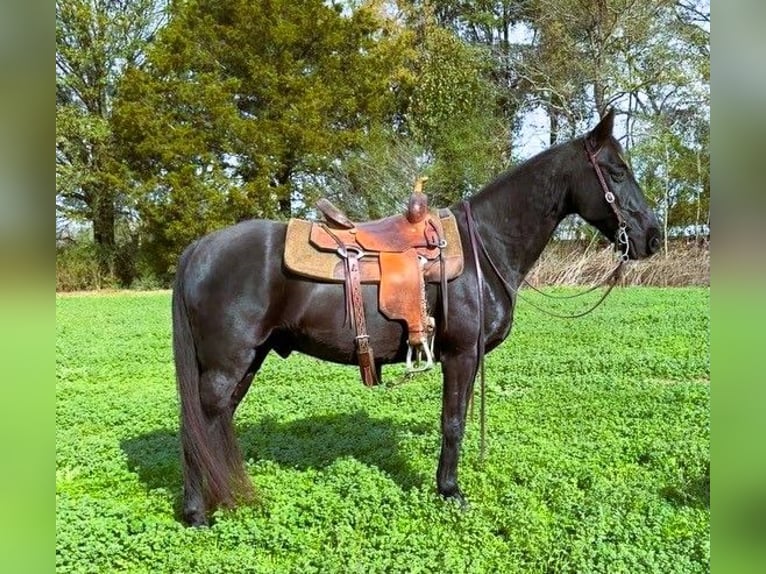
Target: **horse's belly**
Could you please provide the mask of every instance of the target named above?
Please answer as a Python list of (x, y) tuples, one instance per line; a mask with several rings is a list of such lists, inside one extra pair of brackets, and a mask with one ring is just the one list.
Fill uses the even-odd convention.
[[(356, 333), (354, 327), (347, 324), (336, 327), (322, 327), (304, 328), (294, 331), (291, 335), (292, 349), (320, 359), (343, 364), (357, 364), (355, 349)], [(399, 362), (404, 361), (406, 355), (405, 330), (403, 326), (396, 322), (387, 321), (384, 317), (382, 320), (393, 324), (380, 327), (371, 328), (369, 332), (369, 340), (376, 360), (384, 363)]]
[[(357, 334), (355, 325), (347, 310), (342, 284), (317, 286), (308, 293), (304, 293), (305, 298), (299, 308), (294, 308), (294, 314), (285, 330), (289, 337), (292, 349), (321, 359), (344, 364), (356, 364), (355, 341)], [(375, 353), (376, 360), (387, 362), (403, 361), (406, 353), (406, 330), (403, 324), (397, 321), (390, 321), (380, 314), (377, 307), (377, 291), (374, 286), (363, 286), (365, 306), (365, 320), (370, 343)]]

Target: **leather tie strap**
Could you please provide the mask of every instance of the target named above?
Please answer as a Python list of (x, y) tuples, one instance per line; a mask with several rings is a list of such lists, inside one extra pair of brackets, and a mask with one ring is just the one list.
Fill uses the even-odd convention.
[(373, 350), (369, 343), (369, 336), (367, 330), (363, 298), (361, 290), (361, 284), (359, 264), (359, 255), (347, 254), (345, 259), (347, 267), (347, 290), (350, 294), (353, 312), (353, 318), (356, 334), (355, 342), (361, 377), (366, 386), (373, 386), (379, 383), (375, 370), (374, 355)]
[(379, 382), (375, 368), (374, 353), (369, 341), (364, 310), (364, 303), (361, 288), (361, 277), (359, 261), (363, 254), (358, 247), (345, 245), (332, 231), (325, 227), (328, 233), (338, 244), (337, 254), (343, 259), (345, 268), (345, 278), (344, 282), (347, 316), (353, 324), (356, 333), (355, 344), (362, 382), (367, 386), (376, 386)]

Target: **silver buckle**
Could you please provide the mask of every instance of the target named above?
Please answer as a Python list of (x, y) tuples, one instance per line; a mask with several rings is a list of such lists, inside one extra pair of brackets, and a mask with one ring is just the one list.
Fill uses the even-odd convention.
[(354, 259), (358, 260), (362, 258), (367, 255), (362, 249), (356, 246), (350, 245), (344, 245), (338, 247), (336, 251), (340, 257), (348, 259)]

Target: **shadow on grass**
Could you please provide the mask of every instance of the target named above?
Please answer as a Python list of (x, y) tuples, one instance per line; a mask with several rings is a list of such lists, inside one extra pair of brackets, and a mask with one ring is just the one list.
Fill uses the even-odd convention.
[[(421, 485), (425, 477), (415, 472), (400, 451), (399, 444), (405, 434), (422, 434), (430, 432), (430, 425), (375, 418), (370, 417), (366, 412), (354, 412), (313, 416), (293, 421), (282, 422), (273, 418), (267, 418), (255, 424), (237, 425), (237, 435), (244, 459), (272, 461), (284, 467), (300, 469), (325, 468), (339, 458), (352, 457), (365, 464), (376, 467), (384, 472), (404, 490)], [(168, 429), (160, 429), (121, 442), (121, 448), (127, 457), (129, 469), (137, 474), (147, 490), (164, 489), (175, 493), (176, 507), (180, 506), (182, 475), (180, 464), (180, 443), (177, 433)]]
[(352, 457), (367, 465), (377, 467), (388, 475), (404, 490), (422, 484), (423, 477), (414, 472), (407, 457), (400, 452), (400, 444), (405, 434), (424, 434), (431, 430), (429, 425), (371, 417), (363, 411), (315, 416), (288, 422), (282, 422), (270, 417), (266, 418), (255, 425), (247, 425), (237, 428), (244, 459), (269, 460), (283, 466), (304, 470), (310, 468), (325, 468), (339, 458)]
[(660, 490), (661, 496), (676, 507), (686, 506), (696, 508), (710, 508), (710, 475), (709, 462), (707, 462), (705, 470), (703, 474), (695, 478), (684, 481), (680, 484), (666, 486)]
[(701, 478), (689, 484), (683, 485), (682, 487), (674, 486), (668, 486), (661, 489), (660, 493), (663, 498), (672, 504), (677, 507), (686, 506), (694, 508), (710, 508), (710, 488), (709, 479)]

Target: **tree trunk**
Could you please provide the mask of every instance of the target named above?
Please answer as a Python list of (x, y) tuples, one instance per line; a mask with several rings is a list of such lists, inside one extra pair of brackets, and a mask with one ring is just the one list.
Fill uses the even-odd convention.
[(115, 215), (113, 194), (107, 190), (101, 189), (94, 192), (95, 200), (92, 211), (93, 232), (98, 264), (99, 278), (99, 288), (105, 280), (112, 280), (115, 276)]
[(593, 85), (594, 93), (594, 101), (597, 111), (599, 115), (599, 119), (603, 119), (607, 111), (605, 103), (605, 90), (603, 85), (599, 81), (595, 81)]
[(699, 246), (701, 242), (701, 204), (703, 189), (701, 162), (701, 151), (697, 149), (696, 154), (697, 182), (697, 195), (695, 221), (695, 246)]
[(284, 193), (284, 196), (278, 198), (278, 211), (281, 216), (286, 219), (290, 218), (292, 214), (291, 187), (291, 177), (293, 169), (293, 160), (292, 155), (287, 158), (283, 167), (276, 175), (276, 185), (278, 186), (280, 194)]
[(550, 121), (550, 142), (549, 140), (550, 147), (556, 145), (558, 139), (559, 127), (558, 115), (557, 111), (550, 105), (548, 113)]
[(670, 160), (668, 146), (666, 142), (665, 144), (664, 153), (665, 151), (664, 186), (664, 210), (665, 212), (663, 234), (664, 238), (664, 256), (667, 258), (669, 254), (668, 250), (669, 248), (669, 240), (668, 236), (670, 213), (670, 186), (668, 174), (670, 170)]

